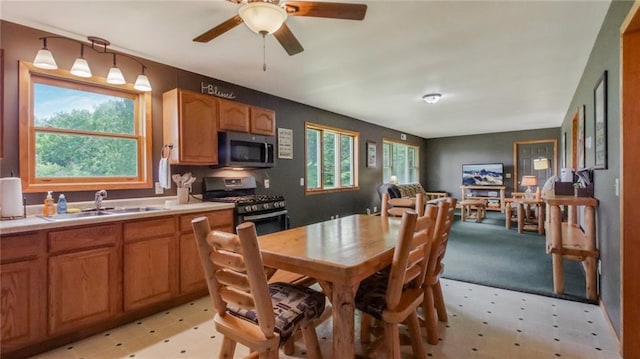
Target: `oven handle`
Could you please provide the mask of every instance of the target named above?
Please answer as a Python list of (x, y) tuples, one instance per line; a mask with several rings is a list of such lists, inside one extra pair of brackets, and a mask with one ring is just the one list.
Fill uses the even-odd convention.
[(288, 210), (282, 210), (282, 211), (266, 213), (264, 214), (253, 215), (247, 216), (243, 216), (243, 220), (246, 221), (250, 221), (263, 219), (275, 217), (289, 213), (286, 211)]

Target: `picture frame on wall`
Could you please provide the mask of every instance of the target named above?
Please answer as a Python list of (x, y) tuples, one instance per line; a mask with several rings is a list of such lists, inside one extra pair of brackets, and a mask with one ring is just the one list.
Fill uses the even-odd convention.
[(368, 141), (367, 140), (366, 147), (366, 154), (367, 154), (366, 158), (367, 158), (366, 165), (369, 169), (370, 168), (376, 167), (377, 157), (377, 146), (376, 142)]
[(577, 147), (577, 168), (575, 169), (580, 169), (585, 168), (586, 164), (585, 157), (585, 111), (586, 106), (581, 104), (578, 108), (578, 112)]
[(605, 70), (594, 88), (594, 165), (594, 169), (607, 169), (607, 103), (607, 71)]

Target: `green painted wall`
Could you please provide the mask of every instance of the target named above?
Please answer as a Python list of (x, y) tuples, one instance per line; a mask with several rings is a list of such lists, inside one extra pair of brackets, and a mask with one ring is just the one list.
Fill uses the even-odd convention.
[[(595, 196), (599, 201), (596, 226), (598, 245), (600, 251), (602, 268), (599, 283), (601, 299), (617, 333), (620, 334), (620, 298), (621, 288), (620, 265), (620, 199), (615, 192), (615, 184), (620, 175), (620, 28), (632, 5), (632, 1), (616, 1), (612, 2), (594, 46), (580, 81), (564, 119), (562, 130), (570, 138), (573, 114), (579, 106), (585, 105), (585, 138), (594, 140), (594, 88), (604, 71), (608, 72), (607, 130), (608, 156), (608, 169), (594, 170)], [(594, 146), (586, 149), (586, 167), (594, 167)]]

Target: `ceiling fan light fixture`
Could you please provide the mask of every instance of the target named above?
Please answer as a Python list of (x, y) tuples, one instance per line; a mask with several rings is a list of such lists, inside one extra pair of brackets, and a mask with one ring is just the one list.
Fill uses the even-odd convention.
[(259, 34), (263, 32), (270, 34), (278, 30), (287, 19), (287, 13), (282, 7), (268, 2), (250, 2), (239, 8), (239, 15), (247, 26), (254, 32)]
[(427, 94), (423, 96), (423, 101), (429, 104), (434, 104), (438, 102), (442, 96), (440, 93), (433, 93), (431, 94)]

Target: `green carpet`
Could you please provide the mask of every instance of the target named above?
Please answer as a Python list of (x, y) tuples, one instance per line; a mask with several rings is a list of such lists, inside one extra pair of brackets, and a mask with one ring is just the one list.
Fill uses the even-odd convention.
[(517, 227), (507, 231), (505, 224), (504, 214), (497, 212), (489, 212), (486, 219), (481, 224), (470, 221), (461, 222), (458, 214), (453, 224), (444, 261), (445, 265), (443, 277), (473, 283), (512, 290), (584, 302), (589, 302), (586, 298), (584, 272), (580, 263), (564, 260), (565, 295), (557, 295), (553, 293), (552, 258), (545, 251), (545, 237), (533, 232), (517, 233)]

